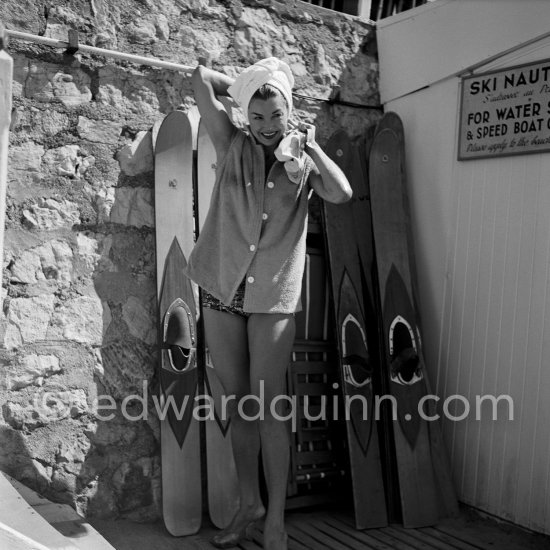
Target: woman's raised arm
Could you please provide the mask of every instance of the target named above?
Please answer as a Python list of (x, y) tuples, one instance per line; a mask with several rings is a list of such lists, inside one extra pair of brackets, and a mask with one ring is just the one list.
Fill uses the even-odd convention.
[(221, 73), (199, 65), (194, 71), (192, 77), (192, 82), (195, 100), (202, 118), (204, 122), (217, 153), (219, 157), (224, 155), (229, 145), (234, 129), (233, 125), (223, 105), (218, 98), (220, 96), (228, 96), (227, 89), (233, 83), (233, 79)]

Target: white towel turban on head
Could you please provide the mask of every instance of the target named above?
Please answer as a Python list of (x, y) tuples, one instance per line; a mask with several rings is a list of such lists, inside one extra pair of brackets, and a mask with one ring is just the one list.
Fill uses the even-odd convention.
[(228, 92), (239, 105), (247, 118), (248, 107), (252, 97), (257, 90), (265, 84), (271, 85), (278, 89), (286, 100), (288, 106), (289, 116), (292, 109), (292, 89), (294, 85), (294, 78), (289, 66), (285, 62), (274, 57), (270, 57), (257, 62), (242, 71), (235, 80), (235, 82), (228, 88)]

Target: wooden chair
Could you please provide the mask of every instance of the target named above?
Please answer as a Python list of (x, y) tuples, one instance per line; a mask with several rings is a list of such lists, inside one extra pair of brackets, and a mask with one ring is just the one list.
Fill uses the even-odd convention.
[(332, 500), (334, 493), (342, 488), (342, 480), (347, 473), (345, 442), (345, 430), (339, 421), (338, 406), (340, 398), (337, 351), (333, 328), (328, 276), (326, 269), (323, 237), (319, 224), (310, 223), (308, 229), (308, 245), (302, 291), (302, 311), (296, 314), (296, 337), (287, 378), (288, 394), (295, 399), (295, 416), (292, 421), (295, 428), (291, 433), (291, 461), (287, 497), (287, 508), (297, 508)]

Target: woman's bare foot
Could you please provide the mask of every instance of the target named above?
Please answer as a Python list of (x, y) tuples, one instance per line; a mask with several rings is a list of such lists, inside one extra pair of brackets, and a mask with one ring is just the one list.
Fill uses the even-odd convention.
[(237, 513), (228, 526), (218, 533), (211, 539), (211, 543), (218, 548), (230, 548), (238, 545), (244, 539), (250, 536), (249, 530), (251, 529), (255, 522), (262, 518), (265, 514), (265, 508), (261, 504), (239, 509)]

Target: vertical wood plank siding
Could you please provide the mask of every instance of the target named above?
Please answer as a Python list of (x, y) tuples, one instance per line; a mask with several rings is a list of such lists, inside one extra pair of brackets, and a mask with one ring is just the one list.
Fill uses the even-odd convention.
[(505, 159), (478, 161), (459, 164), (455, 181), (458, 210), (455, 247), (450, 259), (452, 276), (446, 298), (448, 307), (443, 319), (442, 345), (458, 337), (455, 346), (447, 356), (446, 370), (458, 374), (456, 380), (450, 380), (446, 393), (463, 395), (471, 401), (478, 395), (508, 395), (513, 399), (515, 420), (509, 423), (503, 409), (499, 421), (493, 421), (483, 409), (482, 418), (452, 423), (452, 455), (464, 500), (522, 524), (537, 528), (544, 519), (542, 494), (535, 489), (539, 482), (547, 480), (547, 463), (548, 433), (540, 431), (549, 411), (540, 390), (550, 383), (545, 358), (548, 353), (547, 319), (548, 259), (548, 243), (550, 239), (550, 181), (542, 175), (550, 173), (549, 155), (531, 155)]
[[(451, 458), (454, 478), (461, 501), (539, 532), (550, 533), (550, 309), (547, 305), (550, 293), (550, 153), (457, 162), (456, 157), (456, 138), (459, 80), (454, 78), (388, 104), (385, 110), (396, 110), (404, 120), (407, 146), (407, 164), (418, 269), (424, 340), (430, 374), (435, 383), (441, 414), (444, 400), (451, 397), (449, 413), (457, 417), (464, 412), (463, 397), (471, 407), (469, 415), (462, 420), (443, 419), (444, 432)], [(508, 419), (508, 404), (502, 400), (497, 406), (497, 419), (493, 421), (491, 403), (484, 402), (476, 419), (476, 397), (509, 395), (513, 401), (514, 421)]]

